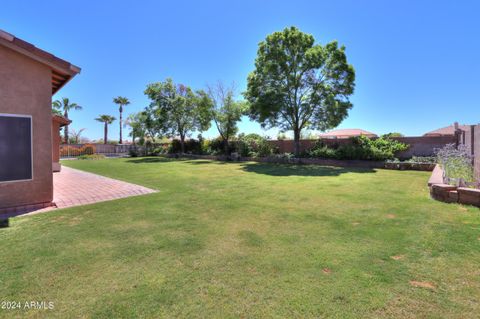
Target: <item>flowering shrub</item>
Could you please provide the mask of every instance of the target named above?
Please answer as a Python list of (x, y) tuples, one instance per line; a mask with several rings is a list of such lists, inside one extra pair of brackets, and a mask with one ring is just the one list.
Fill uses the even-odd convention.
[(472, 157), (470, 153), (467, 148), (463, 145), (456, 147), (455, 144), (447, 144), (442, 148), (436, 150), (436, 154), (438, 163), (442, 168), (448, 183), (452, 183), (459, 184), (461, 179), (466, 182), (474, 182), (474, 175), (472, 161)]
[(60, 156), (62, 157), (71, 156), (90, 155), (95, 154), (96, 149), (94, 144), (86, 144), (82, 146), (81, 147), (69, 145), (60, 145)]

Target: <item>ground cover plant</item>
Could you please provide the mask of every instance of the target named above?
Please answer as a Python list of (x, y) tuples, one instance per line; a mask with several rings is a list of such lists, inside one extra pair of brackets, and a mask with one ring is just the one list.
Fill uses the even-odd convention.
[(0, 294), (3, 300), (52, 300), (56, 307), (50, 311), (8, 311), (0, 309), (0, 317), (91, 318), (211, 318), (272, 318), (475, 318), (480, 312), (480, 216), (477, 208), (431, 201), (426, 185), (430, 172), (358, 169), (257, 163), (230, 163), (201, 160), (176, 160), (157, 157), (95, 160), (93, 161), (64, 161), (65, 165), (157, 189), (159, 193), (55, 211), (45, 214), (10, 219), (10, 227), (0, 229)]
[(449, 179), (448, 183), (457, 184), (465, 182), (472, 182), (475, 180), (474, 176), (474, 172), (472, 162), (473, 162), (472, 157), (469, 151), (465, 146), (461, 145), (457, 146), (454, 144), (446, 144), (443, 148), (436, 150), (437, 161), (440, 165), (444, 171), (444, 176)]

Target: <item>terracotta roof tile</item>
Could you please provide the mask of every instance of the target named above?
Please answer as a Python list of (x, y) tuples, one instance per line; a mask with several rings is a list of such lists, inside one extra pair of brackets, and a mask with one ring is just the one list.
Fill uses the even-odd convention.
[[(453, 135), (455, 134), (455, 130), (454, 125), (449, 125), (451, 126), (444, 127), (425, 133), (424, 136), (436, 136)], [(469, 125), (459, 125), (459, 129), (464, 130), (464, 131), (469, 129)]]
[(357, 136), (361, 136), (361, 135), (369, 137), (376, 137), (378, 136), (374, 133), (361, 129), (337, 129), (326, 133), (319, 134), (319, 137), (324, 138), (347, 138)]

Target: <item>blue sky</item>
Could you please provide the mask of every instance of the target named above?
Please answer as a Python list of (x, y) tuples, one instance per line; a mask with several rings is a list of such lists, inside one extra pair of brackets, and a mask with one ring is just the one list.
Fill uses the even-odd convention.
[[(93, 120), (100, 114), (111, 114), (118, 117), (118, 109), (112, 102), (113, 97), (119, 95), (127, 96), (133, 103), (126, 108), (125, 114), (139, 111), (149, 104), (143, 92), (148, 83), (163, 80), (168, 77), (197, 89), (220, 80), (227, 83), (235, 82), (239, 93), (245, 89), (247, 75), (253, 68), (258, 43), (271, 33), (293, 25), (314, 36), (316, 41), (323, 44), (335, 39), (346, 46), (349, 61), (356, 69), (356, 90), (352, 98), (354, 107), (339, 128), (362, 128), (379, 134), (397, 130), (407, 135), (420, 135), (427, 131), (456, 122), (471, 124), (479, 122), (480, 76), (480, 1), (275, 1), (271, 0), (233, 1), (51, 1), (19, 1), (3, 0), (0, 12), (0, 28), (81, 67), (83, 71), (53, 98), (65, 96), (83, 106), (84, 110), (71, 114), (73, 129), (86, 128), (85, 136), (95, 139), (103, 136), (102, 124)], [(244, 119), (240, 125), (241, 132), (257, 132), (275, 137), (276, 131), (263, 132), (259, 125)], [(118, 137), (118, 122), (110, 128), (110, 138)], [(211, 129), (205, 135), (216, 136), (215, 130)]]

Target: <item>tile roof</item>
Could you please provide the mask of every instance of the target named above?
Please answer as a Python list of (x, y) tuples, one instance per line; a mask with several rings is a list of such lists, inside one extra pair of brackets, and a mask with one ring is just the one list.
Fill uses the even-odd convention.
[[(451, 126), (444, 127), (425, 133), (424, 136), (437, 136), (454, 135), (455, 133), (455, 129), (454, 125), (449, 125)], [(469, 129), (470, 126), (468, 125), (458, 125), (459, 129), (464, 130), (464, 131)]]
[(321, 138), (347, 138), (357, 136), (361, 136), (361, 135), (369, 137), (376, 137), (378, 136), (374, 133), (361, 129), (337, 129), (326, 133), (323, 133), (319, 134), (320, 139)]
[(60, 123), (60, 127), (67, 125), (69, 125), (72, 121), (68, 119), (63, 116), (56, 114), (52, 114), (52, 120), (56, 122)]

